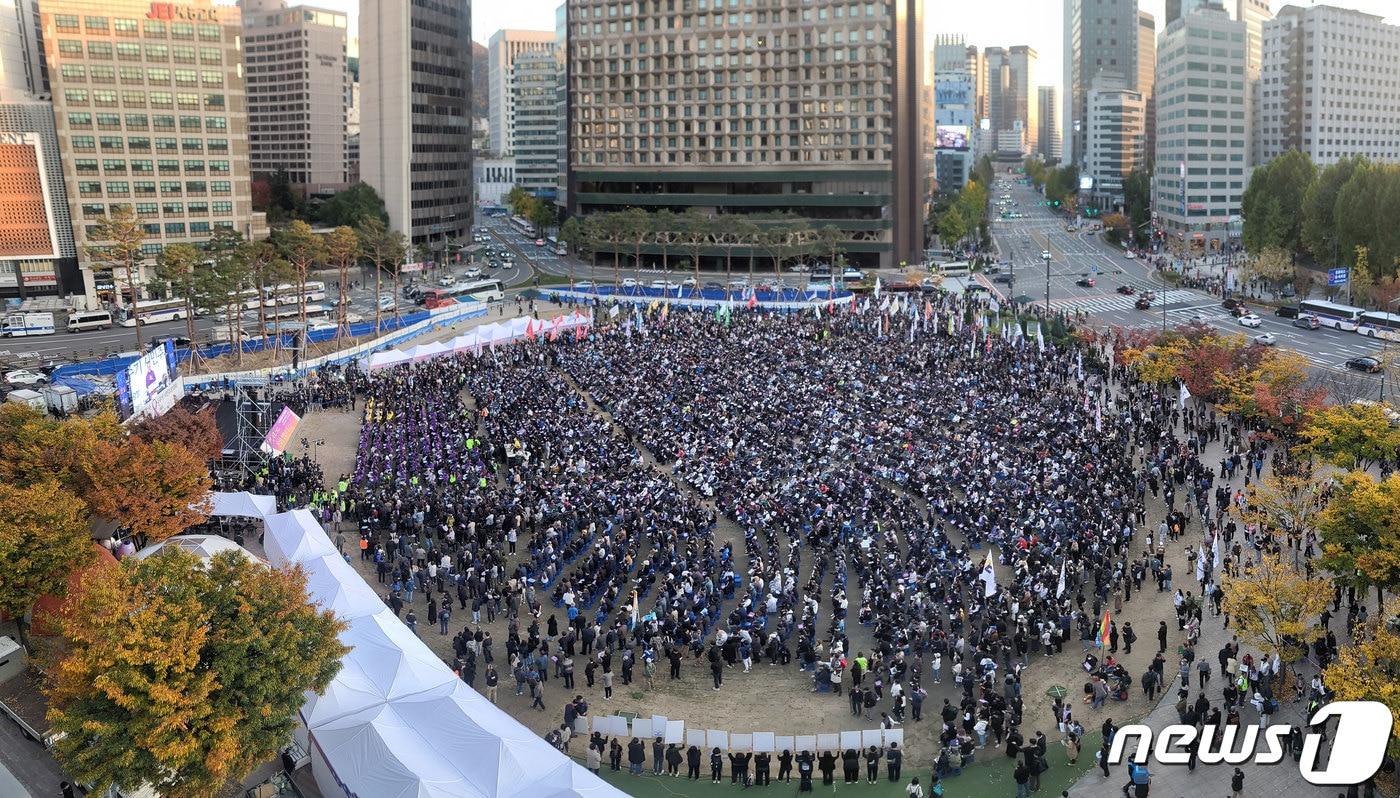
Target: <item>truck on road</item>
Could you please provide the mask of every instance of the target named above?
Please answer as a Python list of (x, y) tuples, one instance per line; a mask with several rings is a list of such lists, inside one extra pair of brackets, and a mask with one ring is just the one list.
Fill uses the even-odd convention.
[(24, 313), (11, 313), (5, 316), (0, 326), (0, 336), (9, 337), (14, 337), (44, 335), (53, 335), (56, 331), (54, 314), (50, 312), (37, 313), (32, 312)]

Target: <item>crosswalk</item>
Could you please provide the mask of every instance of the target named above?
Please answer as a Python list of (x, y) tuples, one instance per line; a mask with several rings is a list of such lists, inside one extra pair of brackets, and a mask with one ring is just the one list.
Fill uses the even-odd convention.
[[(1072, 310), (1093, 313), (1117, 312), (1134, 308), (1138, 296), (1132, 295), (1113, 294), (1051, 300), (1051, 307), (1061, 310)], [(1159, 314), (1162, 300), (1168, 305), (1186, 303), (1197, 303), (1202, 299), (1202, 295), (1193, 291), (1181, 289), (1171, 289), (1153, 301), (1153, 307)], [(1192, 314), (1200, 312), (1200, 308), (1180, 308), (1176, 311), (1169, 308), (1169, 314), (1183, 310), (1190, 310)]]

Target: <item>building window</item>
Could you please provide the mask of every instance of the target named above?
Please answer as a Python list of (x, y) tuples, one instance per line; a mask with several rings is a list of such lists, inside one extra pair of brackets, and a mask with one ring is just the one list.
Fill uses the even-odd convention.
[(203, 142), (201, 139), (193, 138), (186, 138), (182, 140), (182, 151), (187, 153), (194, 152), (203, 152)]
[(127, 128), (131, 130), (146, 130), (149, 124), (147, 114), (127, 114), (125, 118)]
[(207, 192), (207, 185), (205, 181), (186, 181), (186, 189), (189, 194), (203, 194)]
[(165, 233), (168, 235), (185, 235), (185, 224), (182, 222), (167, 222), (164, 226)]
[(171, 77), (171, 71), (167, 68), (149, 67), (147, 70), (147, 79), (150, 83), (157, 84), (169, 84)]
[(88, 33), (99, 33), (106, 34), (108, 31), (108, 19), (103, 16), (85, 16), (84, 23), (85, 28)]
[(169, 60), (169, 48), (167, 45), (145, 44), (146, 61), (151, 61), (164, 62)]
[(92, 152), (95, 148), (95, 141), (93, 136), (81, 135), (83, 136), (71, 136), (71, 147), (76, 152)]
[(81, 41), (71, 40), (64, 40), (60, 39), (58, 45), (60, 53), (63, 57), (80, 58), (83, 56), (83, 46)]
[(179, 202), (166, 202), (162, 204), (162, 212), (167, 215), (183, 215), (184, 209), (183, 203)]
[(216, 215), (231, 215), (233, 211), (232, 203), (229, 201), (216, 201), (212, 203), (212, 212)]
[(86, 68), (79, 64), (63, 64), (60, 71), (64, 80), (73, 80), (86, 81)]
[(217, 42), (221, 40), (221, 30), (220, 26), (216, 24), (205, 23), (198, 26), (199, 37), (202, 41)]
[(148, 218), (157, 216), (158, 212), (158, 207), (156, 203), (136, 203), (136, 212), (139, 217)]
[(182, 193), (182, 187), (180, 182), (176, 181), (161, 181), (160, 187), (161, 194), (165, 196), (180, 196)]
[(106, 183), (107, 193), (112, 196), (125, 196), (128, 192), (128, 183), (125, 181), (110, 181)]
[(185, 115), (180, 117), (180, 126), (181, 130), (190, 131), (199, 131), (201, 127), (201, 117)]
[(167, 34), (167, 29), (164, 21), (154, 20), (146, 20), (144, 23), (145, 35), (149, 38), (164, 38)]
[(79, 20), (78, 16), (65, 14), (55, 14), (53, 17), (55, 28), (60, 32), (79, 32)]
[(210, 234), (210, 223), (206, 221), (195, 221), (190, 223), (190, 233), (197, 235)]
[(68, 114), (69, 127), (74, 128), (90, 128), (92, 124), (92, 117), (91, 113), (85, 112), (72, 112)]
[(185, 174), (203, 174), (205, 169), (205, 162), (202, 160), (185, 160), (184, 163)]
[(183, 40), (189, 40), (194, 38), (194, 27), (192, 23), (184, 22), (173, 22), (170, 27), (171, 38)]
[(112, 45), (108, 42), (103, 42), (89, 41), (87, 45), (87, 50), (89, 58), (100, 59), (111, 59), (113, 54)]
[(113, 21), (114, 32), (119, 36), (134, 36), (138, 35), (138, 24), (136, 19), (130, 19), (120, 18)]

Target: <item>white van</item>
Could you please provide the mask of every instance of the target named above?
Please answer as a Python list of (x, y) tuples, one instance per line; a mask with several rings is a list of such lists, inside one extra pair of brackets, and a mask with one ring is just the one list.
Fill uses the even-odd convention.
[(76, 311), (69, 314), (66, 326), (67, 332), (73, 333), (91, 330), (103, 330), (108, 329), (112, 326), (113, 322), (110, 312), (105, 311)]

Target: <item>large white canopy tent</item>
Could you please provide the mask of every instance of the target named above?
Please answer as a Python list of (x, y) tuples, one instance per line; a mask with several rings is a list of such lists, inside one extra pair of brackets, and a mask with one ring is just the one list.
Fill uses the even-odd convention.
[(323, 695), (308, 694), (298, 738), (311, 753), (313, 775), (325, 796), (374, 796), (378, 798), (612, 798), (625, 795), (577, 764), (459, 680), (443, 662), (393, 615), (370, 587), (337, 552), (316, 518), (305, 509), (265, 516), (264, 549), (270, 563), (278, 568), (303, 567), (310, 597), (348, 623), (339, 639), (350, 648), (337, 675)]

